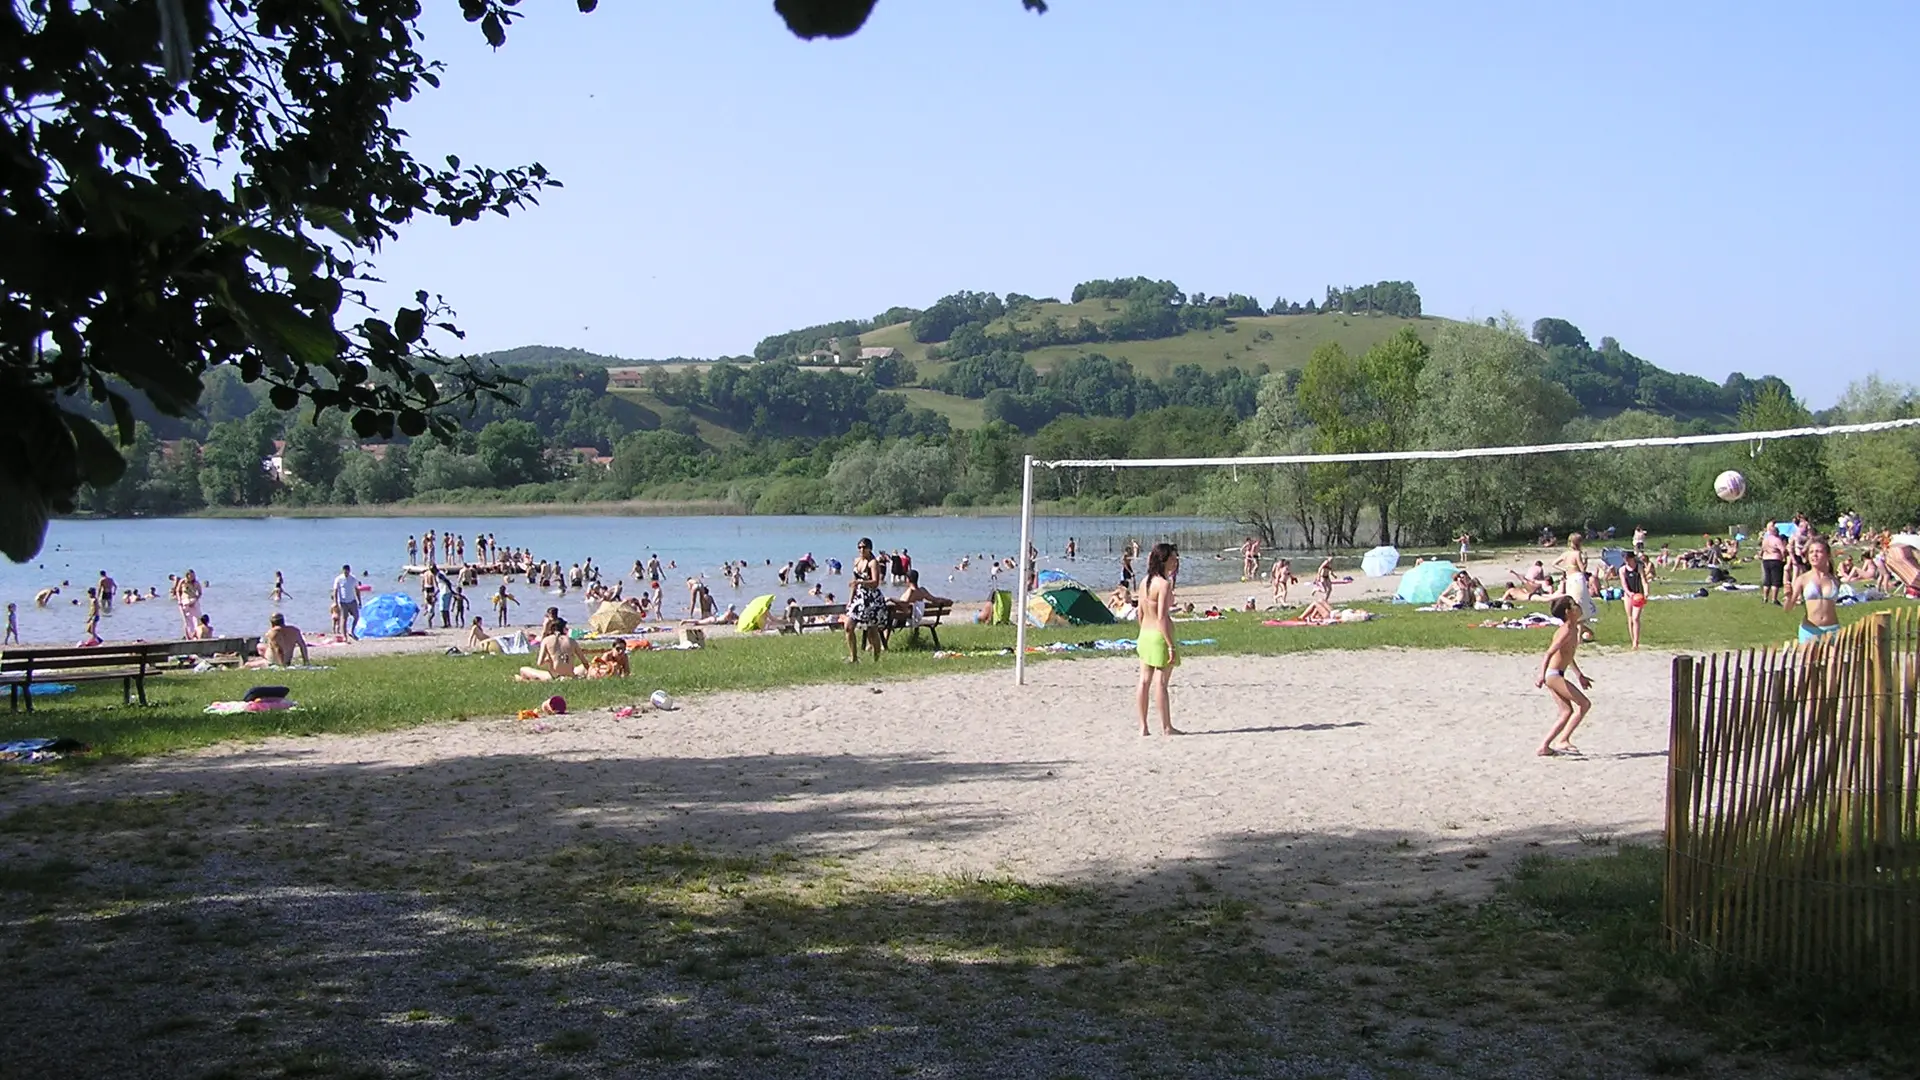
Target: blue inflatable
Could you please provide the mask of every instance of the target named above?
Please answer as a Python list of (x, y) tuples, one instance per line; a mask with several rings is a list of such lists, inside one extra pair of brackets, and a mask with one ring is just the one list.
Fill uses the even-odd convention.
[(418, 612), (417, 603), (411, 595), (403, 593), (373, 595), (363, 603), (355, 630), (356, 636), (364, 638), (386, 638), (404, 636), (410, 632), (412, 623)]
[(1434, 604), (1448, 585), (1456, 571), (1455, 565), (1449, 561), (1434, 560), (1415, 565), (1404, 574), (1395, 597), (1395, 602), (1408, 603), (1424, 606)]

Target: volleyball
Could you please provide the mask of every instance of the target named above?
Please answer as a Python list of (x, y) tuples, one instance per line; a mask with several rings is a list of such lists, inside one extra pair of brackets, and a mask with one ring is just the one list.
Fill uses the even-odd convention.
[(1721, 500), (1729, 502), (1737, 501), (1743, 497), (1746, 491), (1746, 481), (1742, 474), (1733, 470), (1727, 470), (1718, 475), (1714, 484), (1716, 493)]

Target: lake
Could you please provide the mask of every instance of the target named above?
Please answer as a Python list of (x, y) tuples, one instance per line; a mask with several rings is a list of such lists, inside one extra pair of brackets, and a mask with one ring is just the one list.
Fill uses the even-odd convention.
[[(161, 639), (179, 636), (178, 609), (168, 600), (169, 576), (191, 568), (207, 585), (202, 605), (220, 634), (259, 633), (276, 607), (269, 596), (275, 570), (284, 572), (289, 599), (279, 606), (290, 622), (316, 633), (327, 628), (329, 584), (345, 563), (377, 591), (403, 590), (418, 595), (416, 580), (398, 581), (408, 538), (430, 530), (464, 535), (471, 551), (475, 535), (490, 532), (503, 547), (523, 547), (567, 565), (591, 557), (610, 582), (653, 553), (678, 566), (662, 576), (670, 616), (683, 612), (687, 576), (704, 575), (722, 606), (768, 592), (799, 597), (805, 589), (777, 587), (776, 568), (807, 553), (851, 563), (857, 539), (870, 536), (881, 551), (906, 550), (933, 592), (964, 601), (982, 600), (994, 586), (1011, 587), (1009, 576), (990, 577), (990, 560), (1016, 554), (1020, 527), (1016, 517), (926, 517), (748, 516), (618, 517), (549, 514), (519, 517), (57, 520), (40, 555), (26, 564), (0, 563), (0, 598), (18, 604), (21, 635), (28, 642), (73, 643), (83, 635), (85, 590), (106, 569), (123, 590), (158, 588), (160, 601), (116, 607), (100, 630), (105, 639)], [(1238, 545), (1241, 530), (1217, 521), (1186, 518), (1036, 517), (1034, 532), (1042, 566), (1064, 568), (1092, 587), (1111, 587), (1118, 580), (1118, 554), (1129, 536), (1146, 543), (1172, 539), (1187, 555), (1181, 578), (1200, 583), (1238, 578), (1238, 556), (1210, 557)], [(571, 591), (565, 601), (531, 592), (520, 582), (515, 618), (532, 623), (544, 607), (557, 603), (571, 620), (583, 618), (586, 605)], [(736, 592), (717, 572), (728, 559), (748, 562), (744, 587)], [(482, 578), (480, 588), (467, 590), (478, 614), (499, 578)], [(68, 581), (46, 610), (34, 608), (34, 593)], [(1069, 566), (1062, 553), (1068, 537), (1076, 537), (1081, 559)], [(821, 577), (826, 589), (844, 600), (844, 578)], [(974, 560), (967, 571), (956, 569), (963, 555)]]

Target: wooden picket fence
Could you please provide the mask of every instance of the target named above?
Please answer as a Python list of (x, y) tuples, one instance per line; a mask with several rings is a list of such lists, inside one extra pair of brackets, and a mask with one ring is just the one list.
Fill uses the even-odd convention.
[(1664, 920), (1672, 948), (1701, 951), (1716, 960), (1820, 979), (1837, 979), (1899, 995), (1920, 1008), (1920, 710), (1920, 611), (1878, 612), (1815, 645), (1674, 660)]

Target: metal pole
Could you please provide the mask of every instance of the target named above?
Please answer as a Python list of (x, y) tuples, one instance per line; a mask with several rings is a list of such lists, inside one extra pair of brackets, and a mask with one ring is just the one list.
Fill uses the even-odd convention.
[(1013, 615), (1016, 626), (1016, 658), (1015, 665), (1016, 685), (1024, 685), (1027, 632), (1027, 616), (1029, 569), (1029, 552), (1031, 548), (1034, 457), (1029, 454), (1024, 457), (1021, 513), (1020, 546), (1017, 560), (1018, 578)]

